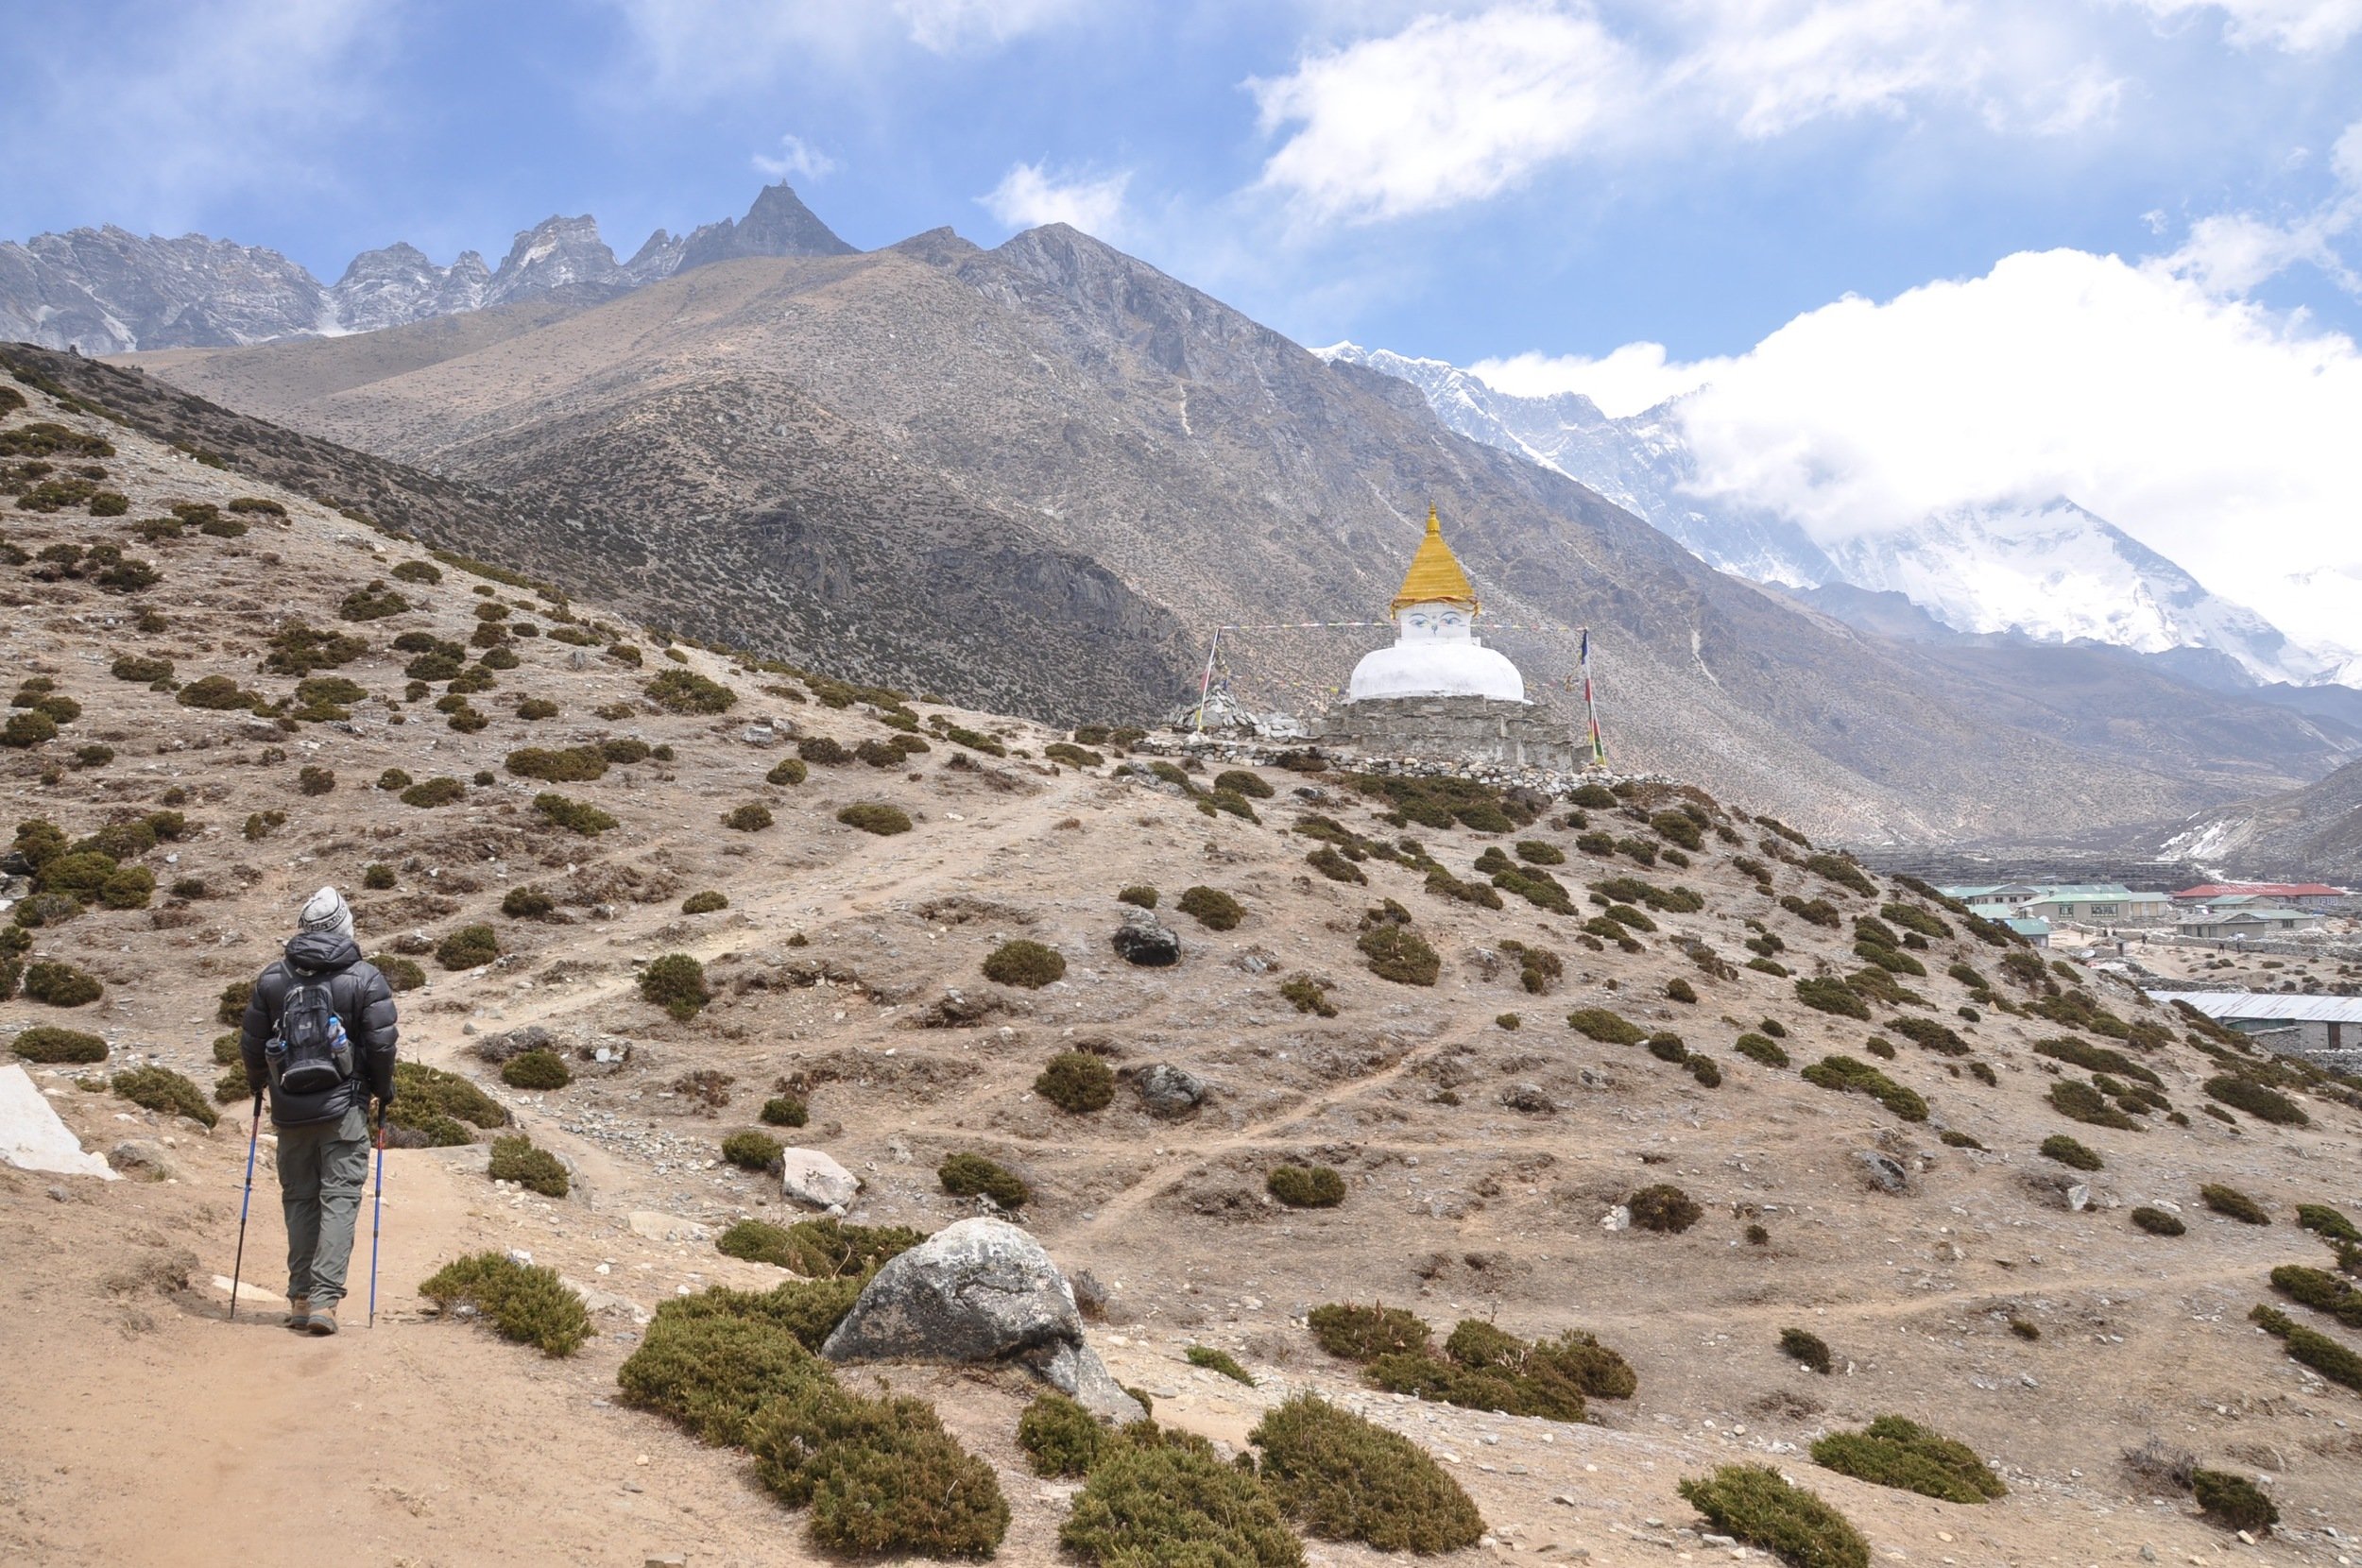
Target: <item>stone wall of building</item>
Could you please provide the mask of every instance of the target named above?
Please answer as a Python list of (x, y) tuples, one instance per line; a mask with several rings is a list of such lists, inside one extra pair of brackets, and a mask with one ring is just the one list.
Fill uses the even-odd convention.
[(1350, 749), (1366, 757), (1397, 758), (1571, 771), (1582, 765), (1572, 728), (1533, 705), (1470, 696), (1371, 699), (1339, 705), (1314, 723), (1314, 738), (1325, 746)]

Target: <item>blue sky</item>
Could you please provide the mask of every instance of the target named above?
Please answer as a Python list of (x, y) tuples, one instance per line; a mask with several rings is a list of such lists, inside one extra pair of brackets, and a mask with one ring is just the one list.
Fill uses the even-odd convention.
[[(1874, 526), (1877, 509), (2065, 488), (2220, 587), (2324, 636), (2348, 620), (2362, 642), (2362, 470), (2288, 445), (2362, 420), (2362, 0), (1239, 0), (1155, 4), (1104, 0), (588, 0), (533, 5), (431, 0), (0, 0), (11, 91), (1, 103), (0, 237), (111, 221), (140, 231), (201, 231), (282, 249), (331, 280), (356, 249), (407, 238), (442, 262), (471, 247), (496, 263), (515, 230), (555, 212), (594, 213), (620, 255), (648, 234), (741, 212), (764, 179), (786, 177), (840, 233), (866, 247), (946, 222), (988, 245), (1036, 220), (1070, 219), (1311, 345), (1344, 338), (1472, 364), (1515, 390), (1583, 389), (1619, 412), (1713, 380), (1759, 389), (1718, 424), (1756, 444), (1720, 468), (1824, 531)], [(1909, 436), (1814, 383), (1920, 376), (1895, 408), (1972, 427), (1972, 480), (1929, 487)], [(2062, 379), (2141, 419), (2051, 408), (2039, 431), (1987, 415)], [(2095, 357), (2162, 341), (2178, 349), (2128, 386), (2093, 372)], [(2194, 442), (2222, 458), (2161, 487)], [(1901, 479), (1868, 454), (1900, 448), (1916, 467)], [(2021, 357), (2008, 366), (1977, 349), (2006, 336)]]

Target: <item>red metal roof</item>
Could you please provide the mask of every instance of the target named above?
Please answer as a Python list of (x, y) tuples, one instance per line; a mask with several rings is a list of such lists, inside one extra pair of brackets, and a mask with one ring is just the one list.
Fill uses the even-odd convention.
[(2241, 895), (2285, 897), (2311, 896), (2316, 897), (2342, 896), (2342, 890), (2322, 884), (2221, 883), (2198, 885), (2170, 895), (2175, 899), (2207, 898)]

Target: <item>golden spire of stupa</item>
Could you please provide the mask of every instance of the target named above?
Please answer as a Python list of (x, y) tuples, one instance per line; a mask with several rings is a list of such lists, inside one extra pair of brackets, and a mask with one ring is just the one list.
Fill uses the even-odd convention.
[(1480, 604), (1469, 581), (1442, 536), (1437, 511), (1431, 503), (1425, 536), (1413, 557), (1400, 591), (1390, 604), (1390, 614), (1418, 603), (1449, 602), (1465, 605), (1473, 613)]

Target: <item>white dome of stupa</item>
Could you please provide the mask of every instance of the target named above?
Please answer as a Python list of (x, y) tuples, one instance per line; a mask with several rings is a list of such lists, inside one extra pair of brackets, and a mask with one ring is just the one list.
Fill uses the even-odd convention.
[(1365, 655), (1352, 673), (1346, 694), (1348, 702), (1392, 698), (1474, 697), (1518, 703), (1526, 702), (1523, 678), (1509, 658), (1477, 641), (1472, 629), (1481, 608), (1472, 586), (1441, 536), (1439, 519), (1431, 507), (1426, 533), (1390, 612), (1398, 631), (1395, 644)]

